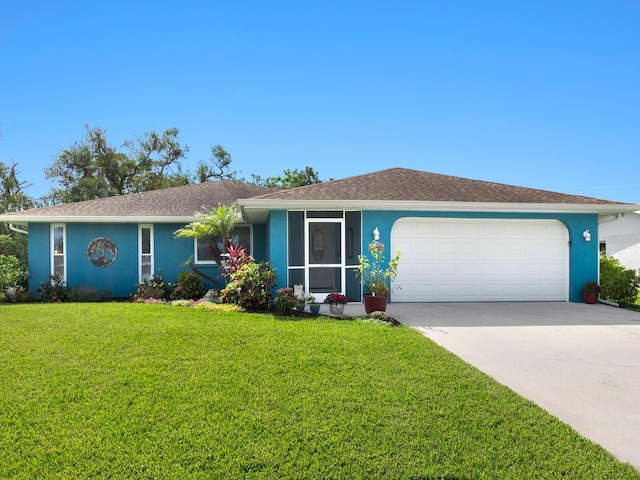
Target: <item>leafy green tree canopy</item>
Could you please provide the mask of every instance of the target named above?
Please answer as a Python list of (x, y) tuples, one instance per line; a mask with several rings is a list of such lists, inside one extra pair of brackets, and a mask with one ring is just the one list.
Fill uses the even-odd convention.
[(183, 173), (180, 161), (188, 151), (188, 147), (181, 145), (178, 139), (179, 129), (171, 128), (159, 133), (152, 131), (130, 140), (125, 141), (120, 150), (109, 144), (106, 137), (106, 131), (98, 127), (90, 127), (86, 124), (86, 133), (82, 140), (61, 151), (53, 163), (45, 169), (45, 178), (56, 180), (60, 187), (53, 189), (44, 199), (47, 204), (58, 204), (152, 190), (191, 183), (188, 174)]
[(220, 145), (215, 145), (211, 147), (211, 155), (208, 163), (201, 161), (198, 165), (196, 176), (200, 183), (213, 179), (222, 180), (236, 179), (238, 172), (231, 170), (231, 166), (232, 156)]
[[(18, 176), (17, 163), (13, 162), (9, 164), (0, 161), (0, 214), (28, 209), (35, 206), (34, 200), (25, 193), (25, 189), (31, 185), (25, 181), (19, 180)], [(7, 224), (0, 224), (0, 254), (11, 255), (18, 258), (22, 261), (26, 261), (27, 255), (27, 236), (11, 231)]]
[(10, 165), (0, 161), (0, 214), (8, 212), (19, 211), (32, 208), (36, 203), (23, 191), (32, 184), (18, 179), (17, 163), (13, 162)]
[(274, 176), (263, 178), (258, 175), (252, 174), (253, 183), (258, 185), (267, 187), (290, 188), (322, 183), (317, 172), (311, 167), (307, 166), (304, 170), (292, 169), (285, 169), (283, 176)]

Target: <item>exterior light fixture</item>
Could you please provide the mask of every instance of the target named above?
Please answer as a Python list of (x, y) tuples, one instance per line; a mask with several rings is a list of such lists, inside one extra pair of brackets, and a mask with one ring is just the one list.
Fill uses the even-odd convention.
[(384, 248), (384, 244), (379, 241), (380, 237), (380, 233), (377, 227), (373, 230), (373, 240), (368, 246), (368, 250), (371, 252), (383, 252), (385, 247)]
[(590, 242), (591, 240), (591, 235), (589, 229), (588, 229), (583, 232), (584, 241), (586, 242)]

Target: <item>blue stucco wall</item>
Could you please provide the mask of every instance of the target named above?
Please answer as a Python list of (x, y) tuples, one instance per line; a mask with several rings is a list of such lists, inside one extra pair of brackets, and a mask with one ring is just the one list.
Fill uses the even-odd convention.
[[(67, 278), (69, 286), (88, 285), (103, 289), (111, 289), (113, 297), (126, 297), (135, 292), (138, 275), (138, 224), (88, 224), (68, 223), (67, 228)], [(553, 219), (561, 221), (567, 227), (570, 243), (569, 252), (569, 301), (582, 302), (581, 292), (585, 282), (598, 279), (598, 214), (547, 214), (460, 212), (376, 211), (362, 211), (362, 247), (364, 252), (376, 225), (381, 232), (381, 241), (389, 246), (391, 232), (394, 222), (403, 217), (481, 218), (527, 219)], [(268, 260), (276, 270), (279, 286), (286, 286), (288, 258), (287, 247), (287, 212), (283, 210), (271, 211), (267, 225), (253, 225), (253, 254), (257, 261)], [(156, 224), (154, 228), (154, 248), (155, 273), (162, 273), (167, 281), (174, 282), (179, 272), (190, 268), (183, 263), (193, 257), (193, 239), (174, 239), (173, 232), (184, 225), (176, 224)], [(29, 267), (30, 273), (29, 288), (34, 291), (41, 283), (45, 282), (50, 271), (50, 224), (29, 224)], [(94, 266), (87, 258), (86, 251), (89, 242), (97, 237), (108, 237), (118, 245), (118, 258), (111, 266), (103, 268)], [(207, 274), (217, 278), (217, 267), (209, 265), (197, 265)], [(587, 229), (591, 230), (592, 242), (584, 242), (582, 232)], [(212, 284), (207, 282), (204, 288), (211, 288)]]
[[(362, 247), (364, 252), (372, 238), (371, 233), (376, 226), (380, 230), (381, 236), (380, 241), (389, 246), (391, 232), (394, 222), (401, 218), (410, 217), (457, 218), (537, 219), (551, 219), (560, 221), (567, 227), (569, 239), (569, 281), (568, 294), (570, 302), (582, 302), (582, 288), (587, 281), (598, 279), (599, 262), (598, 243), (598, 214), (582, 214), (560, 213), (556, 214), (536, 213), (466, 212), (430, 212), (408, 211), (362, 211)], [(273, 211), (270, 216), (269, 223), (270, 261), (282, 278), (282, 285), (285, 285), (287, 268), (287, 251), (285, 239), (287, 238), (287, 216), (285, 211)], [(590, 242), (585, 242), (582, 233), (589, 228), (592, 238)]]
[[(371, 233), (376, 226), (381, 233), (380, 241), (387, 245), (391, 245), (390, 238), (391, 232), (394, 222), (400, 218), (406, 217), (459, 218), (487, 218), (510, 219), (551, 219), (560, 221), (567, 227), (569, 238), (569, 302), (582, 302), (582, 291), (584, 284), (588, 281), (598, 279), (599, 261), (597, 232), (598, 228), (598, 214), (566, 214), (562, 213), (554, 214), (532, 213), (466, 212), (428, 212), (406, 211), (363, 211), (363, 247), (366, 251), (366, 243), (371, 242)], [(585, 242), (582, 235), (585, 229), (591, 230), (592, 238), (590, 242)]]
[(288, 278), (288, 253), (287, 230), (287, 210), (276, 210), (270, 212), (267, 228), (268, 235), (267, 240), (269, 247), (269, 260), (271, 264), (275, 269), (278, 277), (277, 284), (278, 288), (287, 286)]
[(50, 271), (50, 224), (33, 223), (35, 224), (29, 224), (28, 231), (28, 256), (29, 278), (29, 290), (34, 291), (39, 287), (39, 285), (46, 282)]
[[(67, 264), (67, 282), (69, 286), (87, 285), (111, 292), (111, 296), (118, 297), (125, 297), (134, 292), (137, 281), (138, 258), (137, 253), (137, 247), (138, 229), (136, 224), (81, 224), (71, 223), (66, 225), (67, 248), (66, 252)], [(106, 237), (115, 243), (118, 249), (117, 257), (114, 263), (107, 267), (98, 267), (92, 264), (87, 257), (87, 247), (91, 241), (98, 237)]]
[[(194, 252), (194, 239), (186, 238), (175, 239), (173, 233), (178, 229), (185, 226), (181, 224), (155, 224), (154, 227), (154, 271), (156, 275), (162, 274), (167, 282), (175, 283), (179, 272), (189, 270), (189, 266), (184, 263), (193, 258)], [(202, 268), (206, 274), (211, 274), (210, 268)]]
[[(138, 280), (138, 224), (66, 223), (66, 236), (67, 282), (69, 286), (90, 286), (111, 292), (113, 298), (126, 298), (135, 293)], [(153, 226), (154, 232), (154, 273), (164, 275), (166, 282), (175, 282), (179, 272), (191, 270), (186, 262), (194, 257), (194, 240), (187, 238), (175, 239), (173, 233), (184, 224), (157, 224)], [(29, 252), (30, 290), (36, 290), (40, 284), (45, 283), (50, 272), (50, 224), (38, 224), (29, 224), (28, 248)], [(88, 244), (97, 237), (106, 237), (113, 241), (119, 250), (116, 261), (108, 267), (97, 267), (88, 260), (86, 252)], [(258, 225), (253, 227), (253, 245), (255, 258), (262, 261), (266, 256), (266, 226)], [(218, 269), (216, 265), (197, 265), (200, 270), (214, 278), (218, 277)], [(205, 289), (214, 288), (213, 283), (205, 281)]]

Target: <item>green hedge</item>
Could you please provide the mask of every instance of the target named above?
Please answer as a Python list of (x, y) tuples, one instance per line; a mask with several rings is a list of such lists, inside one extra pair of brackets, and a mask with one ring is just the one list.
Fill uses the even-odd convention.
[(603, 256), (600, 260), (600, 275), (601, 289), (600, 296), (604, 299), (622, 304), (634, 304), (638, 296), (638, 289), (640, 286), (640, 278), (637, 272), (631, 269), (627, 269), (620, 265), (619, 261), (613, 257)]

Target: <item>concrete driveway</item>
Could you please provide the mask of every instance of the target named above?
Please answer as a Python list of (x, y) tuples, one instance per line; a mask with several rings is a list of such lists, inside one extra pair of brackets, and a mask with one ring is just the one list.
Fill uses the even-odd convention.
[(472, 365), (541, 407), (571, 426), (581, 434), (599, 444), (623, 461), (628, 462), (640, 470), (640, 313), (603, 305), (531, 302), (527, 303), (469, 303), (389, 304), (387, 313), (405, 325), (412, 327)]

